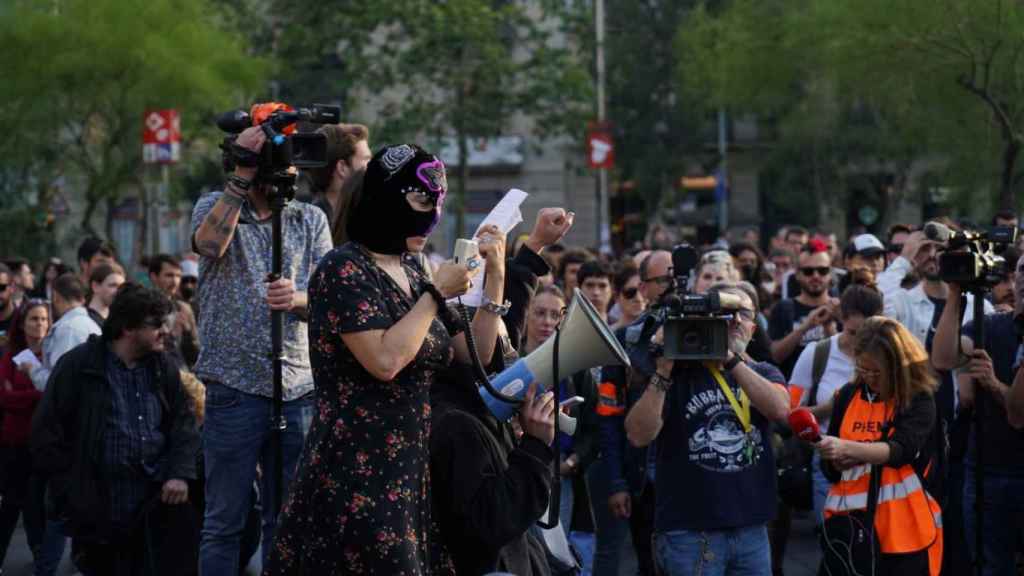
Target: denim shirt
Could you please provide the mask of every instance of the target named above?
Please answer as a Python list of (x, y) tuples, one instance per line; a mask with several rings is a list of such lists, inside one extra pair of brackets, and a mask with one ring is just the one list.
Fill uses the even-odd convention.
[[(244, 393), (272, 397), (271, 312), (266, 302), (266, 277), (271, 271), (272, 245), (272, 218), (258, 220), (247, 200), (242, 207), (238, 224), (227, 250), (221, 258), (200, 257), (197, 296), (202, 313), (199, 319), (200, 340), (203, 344), (194, 371), (202, 380), (213, 380)], [(333, 247), (326, 216), (319, 207), (291, 200), (282, 211), (283, 253), (282, 275), (293, 280), (296, 292), (306, 292), (310, 278), (320, 260)], [(313, 382), (310, 367), (307, 323), (295, 314), (285, 313), (283, 351), (283, 384), (285, 401), (293, 400), (313, 391)], [(194, 207), (191, 225), (193, 236), (221, 196), (222, 192), (212, 192), (201, 197)]]

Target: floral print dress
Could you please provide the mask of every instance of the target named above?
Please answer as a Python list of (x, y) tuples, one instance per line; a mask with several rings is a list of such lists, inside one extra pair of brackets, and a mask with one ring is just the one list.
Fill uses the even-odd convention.
[(309, 340), (318, 411), (312, 423), (300, 465), (281, 518), (266, 574), (358, 574), (417, 575), (429, 573), (430, 492), (429, 479), (430, 385), (451, 361), (451, 340), (443, 324), (436, 317), (416, 358), (390, 382), (379, 381), (365, 370), (340, 338), (343, 333), (388, 329), (408, 313), (422, 293), (426, 279), (417, 262), (407, 254), (402, 262), (414, 296), (411, 300), (360, 245), (350, 242), (331, 251), (318, 266), (309, 286)]

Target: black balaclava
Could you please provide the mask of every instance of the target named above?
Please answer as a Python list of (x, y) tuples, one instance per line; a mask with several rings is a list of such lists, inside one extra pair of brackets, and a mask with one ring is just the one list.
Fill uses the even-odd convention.
[[(415, 145), (405, 144), (384, 148), (377, 152), (367, 165), (363, 185), (362, 196), (352, 212), (349, 221), (349, 237), (375, 253), (397, 255), (406, 252), (406, 238), (429, 235), (439, 221), (447, 188), (445, 166), (438, 158)], [(405, 197), (407, 193), (423, 193), (435, 202), (435, 209), (427, 212), (414, 210)]]

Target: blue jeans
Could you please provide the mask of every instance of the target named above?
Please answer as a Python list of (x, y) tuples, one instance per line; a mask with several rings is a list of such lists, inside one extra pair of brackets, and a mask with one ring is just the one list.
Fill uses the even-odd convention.
[(64, 555), (67, 541), (64, 530), (65, 525), (63, 520), (47, 520), (42, 541), (37, 552), (34, 557), (34, 576), (54, 576)]
[(824, 506), (831, 484), (822, 472), (820, 455), (816, 450), (813, 456), (811, 468), (812, 478), (812, 491), (814, 520), (816, 525), (819, 526), (823, 523), (823, 512)]
[[(263, 505), (262, 524), (262, 552), (264, 564), (271, 549), (277, 520), (277, 512), (270, 503), (274, 495), (275, 466), (271, 443), (270, 420), (272, 413), (272, 399), (244, 393), (215, 382), (208, 382), (206, 390), (206, 412), (203, 435), (206, 481), (205, 490), (206, 504), (200, 550), (200, 573), (207, 576), (238, 574), (241, 537), (251, 504), (251, 487), (255, 479), (257, 463), (261, 464), (262, 472), (259, 484)], [(287, 498), (289, 484), (294, 475), (313, 413), (313, 395), (284, 403), (283, 413), (288, 425), (282, 437), (283, 467), (282, 501)]]
[(562, 476), (560, 482), (560, 496), (559, 519), (567, 539), (570, 537), (574, 500), (573, 479), (571, 476)]
[[(986, 473), (984, 481), (984, 495), (985, 499), (983, 508), (984, 520), (983, 530), (984, 544), (984, 575), (989, 576), (1014, 576), (1016, 572), (1014, 564), (1015, 555), (1020, 536), (1024, 530), (1024, 477), (1008, 476)], [(974, 467), (969, 464), (965, 468), (963, 508), (964, 524), (968, 547), (973, 558), (976, 554), (975, 537), (977, 527), (975, 514), (976, 488)]]
[(655, 553), (658, 563), (665, 576), (771, 576), (771, 555), (766, 525), (747, 527), (727, 530), (704, 532), (682, 530), (657, 533), (655, 537)]
[(592, 508), (596, 541), (593, 558), (593, 576), (618, 576), (621, 550), (628, 533), (629, 524), (627, 520), (613, 516), (608, 505), (611, 489), (605, 463), (599, 460), (589, 466), (586, 473), (586, 480)]

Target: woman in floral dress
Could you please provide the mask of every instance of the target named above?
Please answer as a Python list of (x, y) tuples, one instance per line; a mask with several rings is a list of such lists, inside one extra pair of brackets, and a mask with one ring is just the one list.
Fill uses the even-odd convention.
[[(445, 167), (437, 158), (414, 146), (404, 145), (381, 149), (368, 164), (348, 218), (349, 242), (333, 250), (321, 262), (309, 285), (311, 362), (316, 386), (318, 413), (311, 426), (305, 451), (281, 519), (265, 574), (354, 574), (421, 575), (429, 572), (429, 389), (434, 380), (451, 363), (457, 322), (444, 304), (446, 299), (463, 294), (469, 287), (470, 273), (465, 265), (442, 264), (431, 281), (414, 254), (423, 250), (427, 236), (440, 218), (446, 187)], [(472, 324), (476, 335), (479, 319), (489, 327), (500, 319), (482, 318), (479, 311)], [(461, 357), (466, 346), (454, 346)]]

